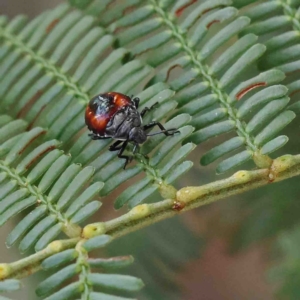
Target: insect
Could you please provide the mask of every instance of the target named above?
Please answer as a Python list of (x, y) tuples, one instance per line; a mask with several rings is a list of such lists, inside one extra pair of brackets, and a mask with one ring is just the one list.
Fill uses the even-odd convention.
[[(148, 111), (154, 108), (158, 103), (156, 103), (152, 106), (150, 108), (146, 107), (140, 112), (138, 110), (140, 99), (127, 96), (123, 94), (115, 92), (109, 92), (102, 94), (100, 94), (91, 99), (86, 109), (85, 116), (85, 122), (88, 128), (92, 133), (88, 134), (93, 140), (104, 139), (113, 139), (118, 140), (109, 147), (109, 151), (118, 151), (118, 157), (125, 159), (124, 170), (127, 164), (132, 161), (133, 156), (122, 155), (128, 143), (134, 143), (133, 154), (137, 152), (138, 146), (146, 141), (148, 136), (151, 136), (163, 133), (167, 136), (171, 136), (180, 131), (176, 129), (165, 129), (161, 123), (153, 121), (146, 125), (142, 125), (142, 119)], [(157, 126), (162, 130), (158, 132), (148, 134), (147, 131), (155, 126)]]

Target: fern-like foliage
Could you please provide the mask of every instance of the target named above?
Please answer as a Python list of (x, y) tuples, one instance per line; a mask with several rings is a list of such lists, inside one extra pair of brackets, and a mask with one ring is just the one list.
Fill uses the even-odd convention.
[(181, 286), (176, 284), (178, 280), (178, 276), (187, 262), (199, 258), (199, 255), (204, 247), (204, 240), (197, 236), (187, 228), (180, 218), (173, 218), (144, 229), (138, 232), (136, 232), (125, 238), (120, 239), (109, 245), (107, 248), (109, 255), (125, 255), (130, 252), (135, 258), (135, 264), (130, 273), (142, 278), (146, 284), (140, 293), (141, 297), (138, 299), (171, 299), (178, 300), (183, 298)]
[[(136, 291), (143, 287), (143, 283), (140, 279), (130, 276), (114, 274), (100, 274), (99, 270), (114, 271), (131, 264), (133, 260), (132, 256), (114, 257), (107, 259), (99, 258), (95, 259), (91, 258), (89, 252), (98, 248), (104, 247), (111, 240), (110, 236), (103, 235), (77, 245), (76, 249), (67, 250), (54, 255), (44, 260), (42, 266), (44, 270), (54, 270), (60, 266), (60, 270), (42, 282), (41, 282), (36, 291), (37, 295), (49, 300), (59, 300), (74, 299), (81, 295), (81, 299), (87, 299), (96, 300), (100, 299), (107, 300), (131, 300), (128, 298), (111, 295), (103, 291), (107, 290), (111, 293), (113, 291), (120, 292), (124, 291), (129, 292)], [(76, 276), (78, 280), (60, 289), (59, 288), (63, 283)], [(92, 268), (98, 271), (99, 272), (92, 272)], [(102, 292), (97, 292), (98, 288)]]
[[(87, 14), (101, 15), (99, 23), (118, 36), (118, 45), (131, 49), (133, 55), (140, 55), (149, 65), (160, 69), (150, 82), (168, 81), (172, 69), (179, 66), (182, 70), (182, 75), (170, 82), (171, 88), (177, 92), (175, 99), (178, 103), (179, 109), (175, 114), (182, 113), (190, 113), (194, 119), (189, 123), (197, 129), (187, 140), (199, 144), (218, 135), (235, 131), (237, 136), (229, 137), (227, 141), (213, 148), (202, 157), (201, 164), (206, 165), (229, 153), (235, 151), (232, 155), (221, 162), (217, 168), (218, 173), (224, 172), (252, 158), (259, 167), (268, 166), (270, 160), (265, 156), (283, 146), (288, 140), (286, 136), (278, 136), (279, 131), (292, 121), (295, 115), (292, 111), (285, 110), (289, 100), (287, 96), (287, 88), (277, 84), (284, 79), (284, 74), (277, 70), (272, 70), (261, 73), (256, 72), (250, 76), (246, 73), (250, 66), (256, 63), (266, 50), (265, 46), (256, 42), (257, 38), (252, 32), (228, 46), (227, 42), (247, 28), (250, 22), (249, 18), (242, 16), (238, 16), (238, 10), (230, 5), (232, 1), (224, 0), (205, 1), (201, 3), (193, 1), (161, 1), (157, 0), (120, 2), (111, 0), (101, 4), (97, 1), (80, 1), (80, 6)], [(223, 27), (213, 36), (209, 35), (209, 30), (216, 23), (224, 23)], [(215, 62), (211, 62), (211, 57), (222, 49), (222, 53)], [(184, 10), (191, 5), (191, 11), (184, 15)], [(105, 18), (100, 14), (105, 10)], [(70, 2), (76, 5), (76, 1)], [(99, 7), (99, 11), (93, 8)]]
[[(0, 35), (3, 41), (0, 60), (2, 76), (0, 92), (2, 107), (8, 109), (15, 116), (21, 116), (31, 124), (49, 128), (47, 137), (56, 138), (64, 142), (62, 147), (70, 152), (73, 162), (95, 167), (95, 179), (107, 183), (100, 194), (106, 195), (126, 180), (145, 170), (148, 176), (139, 184), (139, 190), (144, 189), (142, 194), (134, 191), (136, 198), (131, 201), (131, 207), (142, 201), (155, 191), (173, 181), (192, 166), (191, 162), (182, 162), (182, 159), (195, 147), (191, 144), (181, 149), (175, 146), (190, 135), (193, 130), (191, 126), (184, 127), (190, 120), (189, 115), (183, 114), (171, 120), (165, 125), (171, 127), (181, 127), (181, 134), (174, 138), (160, 150), (163, 137), (154, 138), (143, 146), (140, 152), (145, 156), (157, 147), (157, 153), (149, 161), (141, 155), (137, 155), (138, 165), (123, 172), (122, 167), (122, 161), (116, 158), (115, 154), (106, 152), (108, 142), (97, 142), (91, 141), (86, 132), (81, 130), (85, 127), (83, 116), (83, 112), (88, 101), (95, 94), (112, 90), (129, 94), (134, 92), (139, 84), (151, 73), (151, 68), (140, 61), (134, 60), (128, 61), (128, 50), (120, 47), (107, 55), (115, 41), (114, 37), (106, 34), (102, 28), (93, 26), (96, 21), (90, 16), (84, 16), (78, 11), (73, 11), (68, 5), (64, 4), (30, 22), (25, 26), (25, 17), (17, 17), (1, 28)], [(159, 102), (159, 108), (156, 112), (155, 119), (160, 120), (166, 117), (177, 105), (171, 98), (174, 94), (164, 83), (158, 83), (135, 95), (141, 98), (141, 108)], [(121, 200), (117, 200), (116, 207), (120, 207), (129, 200), (131, 190), (125, 196), (121, 196)], [(173, 155), (175, 159), (166, 161), (164, 157)], [(2, 24), (6, 23), (3, 18)]]
[[(129, 299), (123, 292), (136, 291), (142, 287), (142, 281), (132, 276), (104, 273), (132, 263), (132, 256), (94, 259), (90, 251), (103, 247), (112, 239), (106, 235), (87, 240), (80, 225), (101, 207), (99, 196), (105, 197), (129, 179), (139, 175), (137, 182), (118, 195), (115, 202), (115, 209), (127, 204), (130, 209), (143, 201), (156, 200), (158, 191), (163, 198), (176, 199), (176, 190), (171, 184), (192, 167), (192, 162), (185, 160), (196, 145), (223, 134), (225, 141), (209, 150), (201, 159), (202, 165), (207, 165), (221, 158), (216, 171), (220, 174), (252, 159), (259, 168), (271, 167), (272, 160), (268, 155), (283, 146), (288, 140), (287, 136), (278, 133), (293, 120), (300, 107), (297, 103), (286, 109), (289, 102), (288, 94), (293, 95), (299, 90), (300, 82), (291, 76), (286, 87), (278, 83), (299, 67), (298, 42), (298, 0), (286, 5), (283, 1), (269, 1), (244, 8), (240, 13), (238, 8), (252, 4), (252, 0), (214, 0), (205, 1), (181, 0), (70, 0), (71, 5), (63, 4), (29, 21), (23, 15), (10, 20), (0, 16), (0, 160), (0, 226), (22, 211), (24, 216), (9, 235), (7, 241), (8, 247), (19, 241), (20, 252), (33, 250), (43, 253), (56, 245), (62, 245), (63, 241), (50, 242), (65, 234), (72, 242), (65, 250), (45, 259), (42, 266), (45, 270), (59, 270), (39, 285), (36, 294), (47, 299)], [(145, 123), (152, 120), (163, 121), (167, 128), (179, 128), (180, 134), (173, 137), (155, 136), (148, 140), (134, 157), (134, 163), (126, 170), (122, 169), (124, 162), (107, 150), (109, 141), (93, 141), (88, 137), (83, 118), (86, 104), (96, 94), (113, 90), (141, 98), (141, 108), (149, 107), (158, 102), (159, 106), (145, 117)], [(157, 232), (148, 230), (149, 244), (144, 247), (157, 251), (144, 267), (137, 267), (138, 271), (151, 285), (155, 265), (165, 262), (166, 271), (157, 277), (161, 280), (174, 270), (179, 271), (179, 263), (185, 250), (170, 251), (177, 236), (188, 245), (192, 240), (186, 232), (164, 233), (165, 226)], [(129, 212), (128, 222), (139, 225), (140, 218), (151, 205), (146, 205)], [(20, 284), (16, 281), (0, 281), (0, 291), (12, 290)], [(138, 260), (145, 258), (145, 251), (137, 251)], [(110, 222), (110, 229), (126, 218)], [(174, 77), (173, 69), (180, 69), (179, 76)], [(281, 33), (269, 39), (268, 35), (275, 32)], [(103, 227), (96, 222), (95, 229)]]
[[(6, 18), (1, 18), (0, 38), (1, 110), (11, 116), (3, 116), (2, 128), (3, 134), (1, 152), (4, 163), (2, 200), (0, 204), (2, 224), (29, 206), (28, 213), (8, 236), (7, 245), (11, 246), (19, 240), (20, 251), (24, 252), (33, 248), (37, 251), (43, 249), (63, 232), (70, 237), (78, 237), (81, 232), (80, 223), (97, 211), (101, 204), (97, 199), (98, 194), (106, 195), (126, 180), (142, 172), (146, 175), (139, 183), (119, 196), (116, 203), (117, 208), (128, 202), (130, 206), (134, 206), (147, 198), (158, 189), (166, 197), (173, 197), (175, 189), (169, 184), (193, 166), (191, 162), (182, 160), (195, 148), (191, 142), (181, 148), (180, 143), (192, 133), (193, 127), (187, 125), (192, 118), (187, 114), (180, 114), (166, 122), (166, 127), (180, 127), (180, 134), (164, 142), (164, 137), (158, 136), (145, 143), (136, 157), (136, 165), (125, 171), (121, 169), (124, 163), (106, 150), (108, 143), (90, 141), (85, 128), (83, 114), (86, 104), (94, 94), (112, 90), (135, 95), (141, 98), (141, 108), (159, 103), (159, 109), (147, 117), (146, 122), (153, 118), (163, 121), (178, 104), (171, 99), (175, 93), (164, 83), (157, 83), (141, 92), (137, 93), (146, 83), (145, 79), (151, 75), (152, 68), (139, 61), (130, 59), (128, 50), (121, 48), (112, 50), (115, 38), (96, 26), (93, 18), (72, 9), (67, 5), (61, 5), (53, 10), (45, 13), (30, 22), (24, 16), (18, 16), (9, 23)], [(81, 245), (76, 245), (76, 264), (63, 269), (59, 278), (55, 275), (42, 284), (37, 291), (39, 295), (65, 299), (81, 294), (88, 299), (124, 299), (92, 291), (93, 285), (97, 286), (120, 289), (136, 289), (141, 287), (140, 281), (119, 275), (101, 276), (96, 273), (87, 277), (91, 269), (97, 266), (87, 261), (86, 249)], [(80, 276), (78, 281), (54, 293), (60, 284), (74, 275)], [(71, 154), (66, 156), (62, 151), (53, 149), (60, 146)], [(5, 195), (6, 184), (10, 189)], [(145, 156), (151, 152), (151, 159)], [(14, 118), (18, 120), (9, 123)], [(33, 143), (39, 137), (39, 142)], [(125, 264), (120, 257), (120, 263)], [(20, 152), (22, 146), (25, 150)], [(12, 164), (6, 164), (6, 160)]]
[[(5, 293), (15, 291), (21, 288), (21, 284), (19, 280), (13, 279), (6, 279), (8, 280), (1, 281), (0, 284), (0, 293)], [(0, 295), (0, 300), (11, 300), (11, 299), (4, 296)]]
[(0, 150), (1, 156), (0, 167), (1, 171), (0, 180), (0, 195), (1, 199), (0, 206), (0, 227), (12, 217), (29, 207), (33, 207), (32, 211), (22, 219), (9, 235), (7, 241), (7, 246), (12, 246), (16, 241), (20, 240), (19, 248), (22, 253), (34, 246), (36, 251), (44, 248), (63, 231), (69, 236), (78, 236), (81, 231), (79, 224), (89, 217), (99, 209), (101, 202), (94, 200), (103, 186), (103, 182), (96, 182), (88, 187), (88, 184), (94, 172), (92, 167), (83, 168), (77, 164), (70, 164), (70, 156), (64, 155), (62, 151), (56, 149), (60, 144), (57, 140), (41, 141), (41, 136), (46, 134), (46, 130), (40, 127), (36, 127), (28, 131), (23, 131), (28, 124), (22, 120), (13, 121), (9, 116), (3, 114), (0, 118), (2, 125), (0, 129), (0, 139), (2, 143)]
[[(275, 67), (283, 72), (288, 76), (286, 85), (289, 90), (289, 96), (292, 97), (300, 90), (300, 82), (295, 74), (299, 69), (300, 64), (299, 47), (299, 34), (300, 30), (299, 13), (299, 9), (298, 9), (300, 2), (296, 0), (288, 2), (282, 1), (264, 1), (257, 5), (244, 8), (244, 15), (248, 16), (251, 20), (251, 25), (244, 29), (241, 34), (245, 35), (250, 32), (258, 35), (267, 48), (267, 50), (258, 62), (258, 65), (261, 70), (266, 70)], [(242, 7), (255, 1), (236, 1), (235, 4), (238, 7)], [(289, 107), (298, 114), (300, 107), (300, 103), (296, 102)]]

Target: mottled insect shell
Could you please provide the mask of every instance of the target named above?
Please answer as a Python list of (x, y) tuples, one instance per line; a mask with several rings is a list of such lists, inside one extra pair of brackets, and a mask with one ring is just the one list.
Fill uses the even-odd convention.
[[(100, 94), (91, 99), (86, 109), (85, 116), (85, 122), (89, 130), (92, 131), (91, 138), (95, 140), (112, 138), (118, 140), (110, 146), (109, 151), (118, 151), (118, 157), (126, 159), (124, 167), (125, 169), (127, 163), (133, 158), (122, 154), (129, 142), (134, 144), (133, 153), (137, 152), (138, 145), (144, 143), (147, 139), (148, 136), (154, 135), (162, 133), (168, 136), (172, 135), (177, 132), (177, 129), (172, 129), (166, 130), (161, 123), (155, 121), (143, 126), (142, 119), (146, 112), (152, 109), (156, 105), (154, 104), (151, 108), (145, 107), (140, 114), (138, 110), (139, 102), (139, 98), (131, 98), (123, 94), (115, 92), (107, 92), (109, 93)], [(158, 126), (162, 131), (151, 134), (147, 134), (147, 131), (155, 126)]]
[[(133, 103), (129, 97), (120, 93), (112, 92), (102, 94), (98, 95), (91, 99), (86, 109), (85, 118), (85, 122), (88, 128), (95, 134), (101, 136), (106, 136), (106, 129), (108, 124), (112, 119), (116, 112), (125, 107), (129, 105), (133, 105)], [(109, 136), (113, 137), (112, 135)]]

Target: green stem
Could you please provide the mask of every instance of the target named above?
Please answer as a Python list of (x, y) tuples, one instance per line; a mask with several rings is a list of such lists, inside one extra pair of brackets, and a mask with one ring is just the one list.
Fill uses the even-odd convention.
[(150, 2), (153, 6), (157, 14), (159, 14), (165, 24), (169, 27), (173, 34), (173, 36), (181, 45), (182, 49), (190, 59), (194, 69), (198, 70), (201, 77), (205, 79), (211, 90), (213, 94), (218, 95), (219, 104), (226, 109), (227, 113), (228, 119), (233, 121), (235, 125), (237, 134), (245, 139), (246, 144), (248, 149), (252, 152), (258, 152), (258, 147), (254, 144), (252, 136), (251, 138), (246, 130), (245, 124), (236, 116), (237, 112), (236, 108), (227, 102), (228, 95), (218, 87), (220, 86), (219, 81), (208, 73), (207, 70), (209, 69), (207, 65), (201, 63), (197, 57), (197, 51), (189, 46), (189, 42), (186, 36), (181, 31), (179, 26), (175, 25), (170, 16), (167, 12), (160, 7), (157, 0), (150, 0)]
[(83, 239), (77, 243), (76, 248), (76, 249), (78, 253), (77, 264), (81, 266), (81, 271), (80, 276), (79, 278), (82, 283), (84, 287), (84, 292), (83, 290), (81, 300), (87, 300), (90, 298), (90, 294), (92, 291), (92, 287), (89, 283), (88, 280), (88, 276), (91, 271), (88, 262), (87, 262), (89, 258), (88, 254), (84, 248), (83, 249), (82, 244), (86, 241)]
[(300, 175), (300, 155), (285, 155), (274, 160), (270, 169), (264, 169), (248, 171), (240, 171), (226, 179), (219, 180), (215, 182), (201, 186), (193, 187), (186, 187), (178, 191), (175, 199), (168, 199), (152, 204), (143, 204), (135, 207), (127, 213), (117, 218), (105, 222), (90, 224), (85, 227), (80, 238), (52, 242), (47, 248), (19, 261), (8, 264), (0, 264), (0, 279), (4, 279), (29, 274), (39, 270), (38, 266), (45, 258), (69, 248), (74, 248), (78, 242), (98, 235), (107, 234), (116, 238), (137, 230), (144, 227), (186, 211), (235, 195), (239, 194), (258, 187)]
[(24, 276), (29, 276), (27, 275), (33, 273), (40, 269), (40, 264), (43, 260), (52, 255), (56, 253), (61, 252), (67, 249), (75, 247), (80, 238), (75, 238), (71, 239), (58, 241), (55, 241), (51, 243), (44, 249), (34, 254), (15, 262), (7, 264), (0, 264), (0, 279), (13, 278), (20, 278)]
[(12, 45), (19, 51), (26, 55), (37, 64), (41, 66), (45, 71), (50, 73), (55, 77), (57, 81), (62, 82), (68, 89), (70, 91), (84, 104), (85, 104), (89, 101), (90, 97), (86, 91), (77, 83), (69, 76), (63, 72), (60, 68), (51, 63), (42, 56), (36, 53), (29, 47), (20, 39), (16, 36), (7, 31), (5, 28), (0, 28), (0, 36), (8, 43)]
[(288, 16), (291, 20), (291, 24), (293, 29), (294, 30), (299, 32), (300, 30), (300, 23), (297, 17), (296, 18), (297, 11), (298, 10), (292, 7), (287, 2), (289, 1), (281, 0), (279, 2), (283, 9), (283, 11), (284, 15)]
[(176, 199), (168, 199), (152, 204), (144, 204), (136, 206), (126, 214), (109, 221), (91, 224), (86, 226), (83, 231), (83, 237), (88, 238), (103, 234), (111, 235), (116, 238), (137, 230), (141, 228), (155, 223), (159, 221), (176, 215), (180, 212), (187, 211), (205, 205), (209, 204), (218, 200), (250, 190), (261, 186), (296, 176), (300, 174), (300, 155), (293, 156), (291, 155), (285, 155), (274, 160), (270, 169), (264, 169), (249, 171), (240, 171), (228, 178), (198, 187), (187, 187), (178, 191), (176, 195)]
[(41, 194), (35, 186), (27, 182), (26, 179), (17, 174), (14, 169), (9, 167), (5, 165), (3, 161), (0, 161), (0, 170), (4, 171), (10, 178), (16, 180), (19, 186), (23, 188), (28, 190), (28, 194), (30, 194), (38, 199), (38, 201), (46, 206), (49, 212), (49, 215), (53, 215), (56, 219), (59, 222), (63, 225), (62, 230), (67, 236), (71, 238), (80, 235), (81, 229), (80, 225), (70, 223), (70, 222), (59, 209), (57, 209), (56, 205), (51, 202), (49, 198), (45, 195)]

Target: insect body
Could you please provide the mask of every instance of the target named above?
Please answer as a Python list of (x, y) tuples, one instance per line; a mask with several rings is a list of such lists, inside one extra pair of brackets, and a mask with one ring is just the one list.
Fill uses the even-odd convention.
[[(93, 140), (102, 139), (108, 139), (112, 138), (118, 140), (110, 146), (109, 151), (119, 151), (118, 157), (126, 159), (124, 170), (128, 162), (132, 160), (132, 157), (123, 155), (125, 149), (129, 142), (134, 144), (133, 154), (135, 153), (139, 144), (144, 143), (147, 139), (147, 137), (162, 133), (168, 136), (175, 134), (179, 130), (175, 129), (165, 129), (161, 123), (154, 121), (146, 125), (142, 125), (142, 119), (146, 112), (152, 109), (157, 103), (150, 108), (146, 107), (140, 112), (136, 109), (138, 109), (140, 98), (131, 98), (123, 94), (115, 92), (107, 92), (109, 93), (100, 94), (91, 99), (86, 109), (85, 118), (85, 122), (88, 128), (93, 133), (89, 134)], [(157, 125), (162, 131), (150, 134), (147, 134), (147, 130)]]

